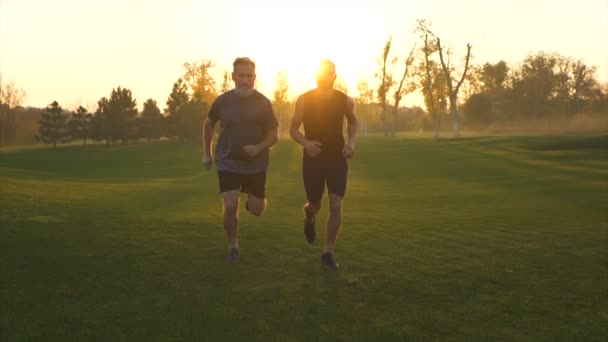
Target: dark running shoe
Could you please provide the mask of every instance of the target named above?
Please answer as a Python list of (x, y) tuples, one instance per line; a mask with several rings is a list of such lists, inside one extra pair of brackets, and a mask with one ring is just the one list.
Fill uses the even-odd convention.
[(321, 260), (324, 266), (331, 269), (338, 269), (339, 266), (335, 261), (331, 252), (325, 252), (327, 253), (323, 253), (321, 257)]
[(250, 212), (248, 204), (248, 200), (246, 200), (245, 203), (245, 208), (248, 212), (249, 210)]
[(311, 220), (313, 221), (305, 220), (304, 227), (304, 232), (307, 242), (310, 244), (314, 243), (315, 239), (315, 219)]
[(232, 263), (235, 263), (239, 261), (240, 256), (240, 252), (238, 248), (230, 248), (229, 250), (228, 257), (228, 261)]

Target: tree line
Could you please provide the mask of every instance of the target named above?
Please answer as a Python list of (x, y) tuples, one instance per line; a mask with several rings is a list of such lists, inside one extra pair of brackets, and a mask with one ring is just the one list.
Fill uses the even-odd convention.
[[(396, 57), (392, 47), (392, 36), (388, 38), (378, 59), (377, 71), (375, 75), (378, 86), (374, 92), (366, 81), (359, 82), (357, 103), (361, 106), (357, 113), (363, 114), (363, 127), (369, 124), (365, 122), (375, 118), (382, 124), (381, 129), (387, 136), (399, 131), (433, 130), (437, 139), (442, 129), (442, 119), (449, 119), (454, 136), (460, 136), (461, 124), (472, 130), (483, 130), (495, 127), (524, 127), (535, 122), (563, 122), (570, 123), (580, 120), (587, 120), (596, 125), (596, 129), (608, 129), (608, 83), (601, 84), (596, 77), (597, 67), (587, 65), (582, 61), (560, 55), (541, 51), (528, 54), (522, 62), (510, 65), (503, 60), (493, 63), (476, 64), (472, 62), (474, 49), (471, 42), (459, 49), (462, 60), (455, 63), (455, 48), (435, 34), (428, 20), (418, 20), (413, 32), (417, 38), (411, 49)], [(416, 108), (401, 108), (400, 101), (403, 97), (416, 91), (421, 91), (426, 109)]]
[[(55, 148), (57, 144), (80, 140), (86, 145), (87, 141), (102, 141), (109, 145), (119, 142), (124, 143), (141, 139), (151, 140), (163, 137), (190, 140), (196, 140), (201, 133), (201, 123), (208, 111), (211, 103), (219, 95), (215, 81), (210, 74), (210, 69), (215, 66), (210, 60), (184, 64), (184, 73), (175, 83), (165, 103), (166, 106), (162, 112), (154, 98), (143, 103), (143, 109), (140, 113), (137, 108), (137, 102), (130, 89), (119, 87), (113, 89), (108, 97), (103, 97), (97, 101), (96, 109), (91, 112), (81, 105), (75, 110), (66, 110), (55, 100), (40, 111), (37, 130), (35, 137), (37, 141), (50, 144)], [(2, 86), (0, 129), (3, 138), (2, 145), (6, 145), (15, 135), (17, 113), (25, 111), (20, 106), (26, 93), (12, 82)], [(221, 92), (229, 90), (228, 75), (225, 71)]]
[[(392, 35), (387, 40), (378, 54), (376, 71), (373, 79), (362, 79), (357, 83), (355, 101), (362, 133), (379, 132), (393, 136), (395, 132), (430, 130), (439, 139), (443, 120), (449, 119), (454, 136), (459, 136), (462, 126), (475, 130), (518, 124), (523, 127), (533, 121), (549, 122), (599, 119), (601, 129), (608, 129), (608, 84), (599, 82), (596, 75), (598, 69), (573, 58), (542, 51), (531, 53), (520, 63), (509, 64), (502, 60), (492, 63), (474, 64), (473, 59), (474, 48), (471, 43), (458, 49), (463, 60), (455, 61), (455, 48), (440, 39), (433, 31), (429, 21), (419, 20), (412, 32), (416, 40), (406, 52), (394, 51)], [(151, 140), (163, 137), (190, 140), (200, 139), (202, 123), (212, 103), (218, 95), (232, 88), (229, 71), (224, 71), (220, 86), (210, 74), (215, 65), (210, 59), (183, 64), (183, 73), (174, 84), (162, 111), (154, 98), (144, 101), (142, 112), (138, 112), (136, 99), (128, 88), (113, 88), (108, 97), (102, 97), (92, 112), (80, 105), (76, 110), (64, 110), (56, 100), (40, 111), (36, 140), (53, 145), (75, 140), (104, 142), (108, 145), (142, 139)], [(25, 91), (11, 81), (0, 85), (0, 145), (6, 145), (15, 140), (19, 113), (25, 112), (21, 105), (26, 95)], [(296, 99), (290, 96), (290, 83), (284, 70), (275, 76), (275, 87), (271, 97), (281, 133), (286, 135)], [(401, 105), (402, 98), (415, 92), (421, 92), (425, 109), (418, 107), (407, 108)], [(348, 87), (339, 76), (334, 87), (348, 93)]]

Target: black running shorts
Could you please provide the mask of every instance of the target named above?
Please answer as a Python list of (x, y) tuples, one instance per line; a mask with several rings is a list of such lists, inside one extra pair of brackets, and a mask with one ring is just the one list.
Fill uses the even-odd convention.
[(337, 195), (344, 197), (346, 189), (348, 169), (347, 159), (340, 155), (333, 158), (321, 157), (311, 157), (304, 153), (303, 156), (303, 179), (308, 202), (316, 202), (321, 200), (325, 191), (327, 185), (328, 193)]
[(220, 190), (220, 193), (235, 190), (239, 190), (244, 193), (250, 193), (259, 198), (265, 198), (265, 192), (266, 172), (251, 174), (242, 174), (217, 170)]

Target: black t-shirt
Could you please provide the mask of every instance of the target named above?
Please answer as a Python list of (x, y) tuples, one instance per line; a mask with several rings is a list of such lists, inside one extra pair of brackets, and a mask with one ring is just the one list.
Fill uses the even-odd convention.
[(344, 147), (345, 141), (343, 133), (344, 118), (348, 109), (347, 101), (349, 97), (342, 92), (334, 89), (330, 97), (326, 98), (322, 97), (318, 89), (313, 89), (303, 94), (303, 124), (305, 132), (305, 137), (309, 140), (319, 141), (322, 145), (322, 149), (320, 157), (338, 157), (342, 155), (341, 151)]
[(257, 144), (264, 140), (268, 132), (278, 126), (270, 100), (256, 90), (250, 96), (240, 97), (232, 90), (219, 96), (212, 105), (209, 114), (209, 119), (220, 122), (220, 132), (215, 155), (216, 166), (218, 170), (247, 174), (262, 172), (268, 168), (268, 150), (263, 151), (252, 159), (242, 150), (242, 146)]

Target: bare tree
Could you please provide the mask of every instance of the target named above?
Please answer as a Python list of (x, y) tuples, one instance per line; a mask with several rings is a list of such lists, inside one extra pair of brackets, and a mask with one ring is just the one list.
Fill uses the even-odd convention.
[[(382, 118), (384, 125), (384, 132), (385, 136), (389, 134), (388, 118), (387, 117), (388, 111), (387, 94), (394, 83), (392, 76), (387, 68), (387, 62), (391, 47), (392, 43), (392, 36), (389, 37), (383, 49), (382, 59), (379, 62), (381, 68), (380, 72), (376, 74), (376, 77), (380, 79), (381, 81), (378, 91), (378, 100), (380, 101), (382, 108)], [(394, 59), (389, 63), (393, 64), (397, 61)]]
[(441, 114), (436, 110), (432, 83), (430, 61), (429, 63), (430, 48), (428, 44), (428, 34), (425, 34), (425, 39), (424, 37), (425, 45), (424, 51), (425, 57), (426, 85), (428, 97), (429, 97), (430, 108), (428, 108), (429, 112), (433, 116), (435, 117), (435, 134), (434, 138), (439, 139), (440, 126), (441, 122)]
[(231, 81), (229, 72), (226, 69), (223, 74), (223, 81), (221, 87), (221, 93), (224, 93), (230, 90), (231, 88)]
[(185, 70), (183, 78), (192, 90), (192, 99), (201, 102), (205, 102), (209, 107), (217, 95), (217, 90), (215, 81), (210, 73), (210, 69), (216, 65), (210, 60), (203, 60), (199, 62), (185, 63), (183, 66)]
[(393, 109), (393, 127), (391, 131), (391, 135), (394, 135), (398, 128), (398, 116), (399, 104), (402, 97), (414, 91), (415, 90), (415, 86), (412, 82), (404, 88), (404, 83), (407, 76), (409, 67), (411, 66), (414, 60), (414, 53), (416, 46), (414, 43), (414, 46), (410, 52), (407, 59), (405, 61), (405, 66), (403, 74), (397, 89), (393, 95), (395, 103)]
[(356, 99), (357, 109), (359, 120), (361, 132), (363, 135), (367, 135), (370, 113), (370, 107), (373, 100), (373, 95), (374, 91), (369, 87), (368, 83), (364, 80), (360, 80), (357, 87), (358, 95)]
[(417, 19), (418, 25), (413, 32), (417, 32), (424, 43), (424, 48), (422, 49), (424, 56), (424, 60), (420, 68), (419, 72), (423, 89), (423, 93), (425, 100), (426, 107), (430, 117), (435, 119), (435, 131), (434, 138), (438, 140), (441, 128), (441, 121), (447, 111), (446, 107), (448, 102), (447, 81), (439, 63), (430, 57), (438, 50), (437, 38), (429, 28), (430, 23), (423, 19)]
[(17, 86), (14, 80), (9, 80), (6, 84), (0, 80), (0, 146), (3, 146), (7, 144), (15, 138), (16, 130), (16, 119), (19, 107), (22, 105), (27, 93), (22, 88)]
[(432, 33), (428, 28), (427, 20), (421, 19), (417, 19), (418, 25), (415, 30), (424, 42), (423, 55), (424, 53), (424, 76), (422, 76), (423, 81), (423, 94), (425, 97), (427, 107), (427, 111), (431, 117), (435, 119), (435, 139), (439, 139), (440, 126), (441, 122), (441, 114), (437, 109), (433, 91), (433, 79), (431, 73), (431, 65), (430, 56), (433, 52), (432, 42), (428, 42), (433, 37)]
[(342, 77), (338, 76), (337, 77), (334, 83), (334, 88), (344, 93), (344, 94), (348, 94), (348, 87), (346, 82)]
[(445, 62), (443, 49), (441, 45), (441, 41), (439, 37), (436, 37), (436, 41), (440, 59), (446, 82), (450, 106), (450, 115), (452, 120), (454, 136), (456, 137), (460, 136), (460, 129), (459, 114), (457, 108), (457, 97), (461, 86), (465, 79), (468, 69), (472, 45), (468, 42), (467, 47), (467, 53), (465, 59), (465, 63), (464, 70), (459, 80), (454, 88), (453, 81), (451, 74), (452, 70), (450, 63), (451, 49), (448, 48), (446, 52), (447, 63)]
[(277, 120), (279, 124), (279, 134), (281, 135), (284, 127), (288, 127), (288, 123), (290, 119), (287, 116), (288, 98), (289, 86), (289, 82), (283, 69), (276, 75), (275, 80), (276, 84), (274, 93), (273, 102), (274, 111), (277, 116)]

